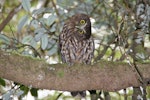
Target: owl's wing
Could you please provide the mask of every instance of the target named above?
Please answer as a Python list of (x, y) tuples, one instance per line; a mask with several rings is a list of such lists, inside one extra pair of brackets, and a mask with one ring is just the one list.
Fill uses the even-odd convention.
[(95, 49), (93, 37), (92, 36), (87, 40), (86, 41), (85, 48), (83, 56), (83, 62), (86, 64), (91, 64), (91, 62), (94, 56), (94, 49)]
[(62, 48), (63, 44), (63, 42), (62, 38), (63, 40), (62, 35), (61, 33), (59, 36), (59, 41), (58, 48), (61, 58), (62, 62), (66, 62), (64, 53), (62, 52), (63, 48), (62, 50), (63, 46)]
[(70, 56), (69, 52), (70, 54), (70, 47), (69, 46), (70, 42), (69, 41), (72, 36), (73, 32), (72, 23), (70, 23), (66, 22), (63, 27), (63, 29), (60, 35), (59, 36), (59, 48), (61, 56), (62, 62), (66, 63), (71, 64), (71, 60)]

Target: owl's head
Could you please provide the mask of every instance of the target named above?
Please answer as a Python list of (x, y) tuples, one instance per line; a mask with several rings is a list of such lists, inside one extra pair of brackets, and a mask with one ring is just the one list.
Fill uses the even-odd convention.
[(88, 15), (84, 14), (77, 14), (71, 17), (71, 22), (72, 22), (74, 26), (74, 32), (75, 30), (74, 34), (75, 33), (74, 35), (81, 39), (89, 39), (91, 35), (91, 23), (89, 18)]

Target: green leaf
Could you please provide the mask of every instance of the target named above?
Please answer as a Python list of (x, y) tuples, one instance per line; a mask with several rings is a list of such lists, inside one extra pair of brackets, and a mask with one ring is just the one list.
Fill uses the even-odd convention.
[[(65, 8), (69, 8), (67, 7), (72, 6), (73, 3), (74, 5), (74, 0), (57, 0), (57, 4), (62, 7)], [(66, 7), (66, 5), (67, 5), (67, 6)]]
[(39, 28), (35, 30), (34, 33), (36, 34), (35, 37), (35, 41), (37, 41), (37, 42), (41, 40), (42, 37), (46, 31), (44, 28)]
[(40, 40), (44, 34), (45, 33), (40, 32), (39, 33), (35, 35), (35, 41), (38, 41), (36, 42), (40, 41)]
[(32, 15), (38, 15), (45, 12), (45, 8), (38, 8), (40, 9), (33, 10)]
[(48, 51), (48, 55), (51, 56), (57, 52), (57, 45), (56, 44)]
[(147, 97), (150, 98), (150, 86), (147, 86), (147, 90), (146, 88), (147, 93)]
[(2, 34), (0, 34), (0, 42), (7, 43), (5, 44), (10, 44), (10, 39), (6, 36)]
[(17, 92), (15, 93), (17, 97), (19, 97), (23, 95), (24, 93), (24, 91), (22, 90), (17, 90), (19, 91), (15, 91)]
[(29, 44), (30, 42), (33, 38), (33, 36), (31, 35), (27, 35), (29, 36), (25, 36), (22, 41), (23, 44)]
[(29, 92), (29, 88), (25, 86), (21, 86), (20, 89), (20, 90), (24, 91), (24, 95), (25, 95)]
[(53, 46), (57, 43), (56, 42), (54, 39), (50, 38), (47, 46), (47, 49), (51, 49), (53, 47), (55, 47)]
[(32, 88), (30, 91), (32, 96), (37, 97), (38, 95), (37, 91), (39, 90), (35, 88)]
[(35, 29), (39, 27), (39, 22), (36, 20), (32, 20), (31, 23), (31, 27), (32, 25)]
[(57, 17), (54, 15), (52, 15), (47, 18), (47, 22), (46, 22), (48, 26), (51, 26), (55, 21)]
[(37, 47), (37, 41), (36, 43), (35, 39), (32, 39), (30, 43), (32, 43), (30, 45), (35, 48)]
[(55, 24), (53, 25), (52, 25), (51, 29), (50, 27), (50, 32), (55, 32), (56, 30), (56, 24)]
[(11, 96), (16, 92), (14, 91), (16, 90), (12, 89), (10, 90), (4, 94), (2, 96), (3, 100), (11, 100), (12, 99)]
[(31, 7), (30, 0), (22, 0), (22, 5), (24, 9), (28, 12), (29, 12)]
[(3, 87), (4, 86), (6, 85), (5, 80), (4, 81), (1, 77), (0, 79), (0, 83)]
[(28, 15), (26, 15), (22, 17), (19, 21), (18, 28), (18, 29), (19, 34), (20, 32), (26, 23), (28, 19)]
[(44, 34), (41, 39), (41, 47), (44, 51), (45, 50), (48, 44), (48, 35), (46, 34)]
[(47, 31), (43, 28), (39, 28), (34, 31), (35, 34), (39, 33), (43, 33)]

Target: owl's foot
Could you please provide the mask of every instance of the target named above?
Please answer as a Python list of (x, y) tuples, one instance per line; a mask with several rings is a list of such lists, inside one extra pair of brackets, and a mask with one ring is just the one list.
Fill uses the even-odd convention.
[(71, 95), (74, 97), (78, 97), (82, 98), (86, 96), (86, 91), (75, 91), (70, 93), (72, 94)]

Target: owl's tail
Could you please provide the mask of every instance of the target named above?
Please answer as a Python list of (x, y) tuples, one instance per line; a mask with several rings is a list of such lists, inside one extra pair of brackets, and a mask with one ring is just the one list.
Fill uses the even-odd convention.
[(86, 95), (86, 91), (75, 91), (70, 93), (72, 94), (71, 95), (74, 97), (78, 96), (79, 97), (85, 97)]

